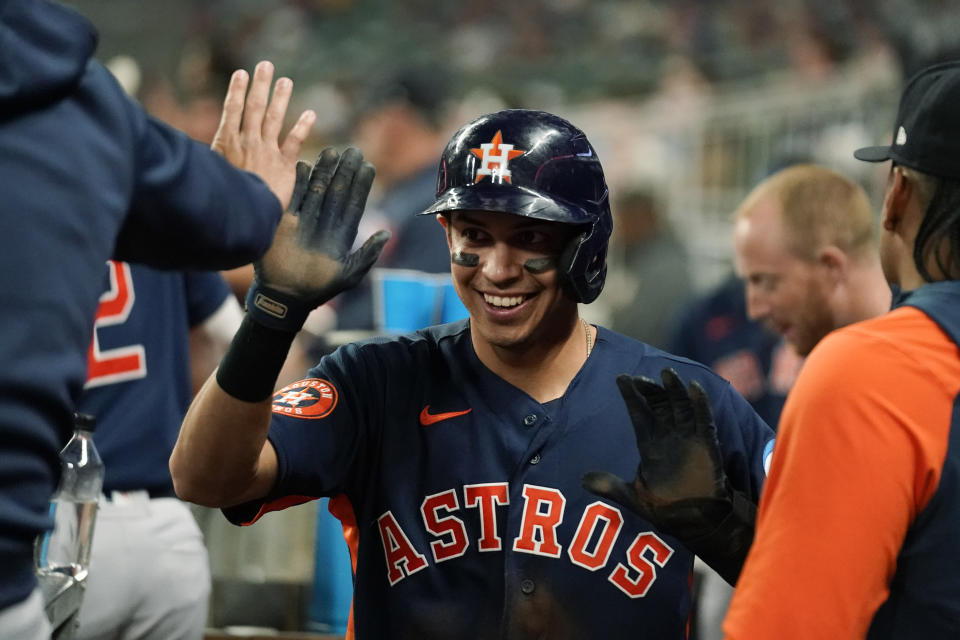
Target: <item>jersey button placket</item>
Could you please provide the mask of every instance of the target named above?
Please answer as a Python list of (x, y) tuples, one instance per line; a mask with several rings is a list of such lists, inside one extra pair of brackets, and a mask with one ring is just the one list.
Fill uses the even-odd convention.
[(534, 426), (538, 419), (537, 415), (533, 414), (529, 414), (523, 418), (523, 425), (528, 428)]
[(520, 589), (523, 594), (528, 595), (532, 594), (535, 589), (535, 582), (531, 579), (527, 578), (522, 580), (520, 584)]
[(539, 453), (533, 455), (529, 462), (532, 465), (537, 465), (541, 461), (541, 457)]

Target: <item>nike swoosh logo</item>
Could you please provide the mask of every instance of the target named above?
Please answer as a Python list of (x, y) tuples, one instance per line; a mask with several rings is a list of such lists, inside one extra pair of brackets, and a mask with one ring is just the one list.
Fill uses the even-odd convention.
[(461, 411), (448, 412), (435, 414), (429, 413), (430, 404), (424, 407), (419, 416), (420, 424), (423, 426), (427, 426), (446, 420), (470, 413), (473, 409), (468, 409)]

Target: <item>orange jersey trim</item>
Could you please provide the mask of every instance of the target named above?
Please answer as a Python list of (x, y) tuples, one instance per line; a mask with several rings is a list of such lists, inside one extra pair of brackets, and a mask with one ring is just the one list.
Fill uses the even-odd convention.
[[(345, 494), (340, 494), (329, 499), (328, 506), (329, 512), (340, 521), (343, 529), (343, 534), (349, 550), (353, 575), (356, 576), (359, 533), (355, 514), (352, 504)], [(354, 614), (353, 599), (351, 603), (345, 640), (354, 640)]]
[(247, 521), (241, 522), (239, 526), (249, 526), (258, 521), (261, 517), (270, 512), (283, 510), (290, 507), (306, 503), (316, 499), (318, 497), (295, 495), (285, 496), (276, 500), (264, 503), (253, 517)]

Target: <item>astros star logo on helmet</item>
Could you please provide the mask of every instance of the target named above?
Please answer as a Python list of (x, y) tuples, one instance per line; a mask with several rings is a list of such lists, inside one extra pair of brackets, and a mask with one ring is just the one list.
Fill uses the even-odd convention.
[(479, 148), (472, 148), (471, 152), (481, 160), (481, 167), (476, 171), (475, 182), (479, 182), (489, 176), (493, 183), (511, 182), (511, 172), (508, 166), (509, 161), (524, 154), (526, 150), (515, 150), (512, 144), (503, 144), (502, 139), (502, 132), (498, 130), (490, 143), (481, 144)]

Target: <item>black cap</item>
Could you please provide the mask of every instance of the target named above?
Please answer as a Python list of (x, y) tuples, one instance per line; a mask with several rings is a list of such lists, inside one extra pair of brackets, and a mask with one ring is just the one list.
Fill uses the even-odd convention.
[(960, 61), (951, 61), (930, 66), (918, 72), (908, 80), (902, 93), (891, 145), (867, 147), (856, 150), (853, 155), (858, 159), (869, 162), (880, 162), (888, 160), (924, 173), (941, 177), (960, 178), (960, 65)]

